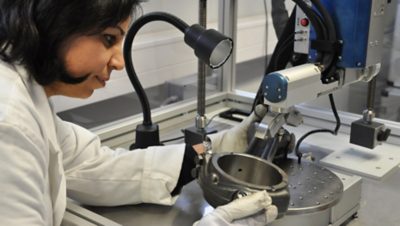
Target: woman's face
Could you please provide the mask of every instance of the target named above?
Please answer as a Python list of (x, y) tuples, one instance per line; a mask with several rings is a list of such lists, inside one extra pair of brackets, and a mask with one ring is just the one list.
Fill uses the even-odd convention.
[(125, 65), (123, 57), (122, 48), (123, 39), (130, 23), (130, 18), (113, 27), (109, 27), (102, 31), (102, 32), (91, 35), (73, 37), (66, 41), (62, 48), (61, 53), (68, 74), (74, 77), (89, 76), (86, 80), (78, 84), (69, 84), (58, 81), (44, 87), (47, 96), (60, 95), (81, 98), (86, 98), (92, 95), (95, 89), (103, 88), (110, 77), (112, 70), (122, 70)]

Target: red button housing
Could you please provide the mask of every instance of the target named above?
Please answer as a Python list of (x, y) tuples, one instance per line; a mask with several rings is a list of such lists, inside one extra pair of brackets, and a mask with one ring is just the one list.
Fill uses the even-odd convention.
[(305, 27), (307, 27), (309, 24), (309, 20), (306, 18), (304, 18), (300, 20), (300, 24)]

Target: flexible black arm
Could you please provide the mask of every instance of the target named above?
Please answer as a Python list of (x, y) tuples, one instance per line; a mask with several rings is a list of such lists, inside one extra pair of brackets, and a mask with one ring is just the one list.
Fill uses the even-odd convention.
[(124, 44), (123, 51), (127, 74), (136, 92), (141, 103), (143, 114), (143, 125), (147, 126), (152, 125), (151, 111), (148, 99), (146, 94), (138, 78), (132, 63), (132, 44), (135, 37), (138, 31), (146, 24), (153, 21), (163, 21), (169, 23), (177, 28), (184, 33), (189, 26), (184, 22), (180, 19), (170, 14), (162, 12), (154, 12), (145, 15), (137, 19), (131, 26), (127, 33)]

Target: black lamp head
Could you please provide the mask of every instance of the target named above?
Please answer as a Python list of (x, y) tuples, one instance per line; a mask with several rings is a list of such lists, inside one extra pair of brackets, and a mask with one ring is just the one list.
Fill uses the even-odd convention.
[(206, 30), (201, 26), (196, 24), (189, 27), (185, 30), (185, 34), (184, 39), (186, 44), (187, 44), (193, 48), (196, 56), (212, 68), (214, 69), (219, 67), (223, 65), (227, 60), (231, 54), (233, 49), (233, 40), (230, 38), (225, 36), (214, 29), (210, 29)]

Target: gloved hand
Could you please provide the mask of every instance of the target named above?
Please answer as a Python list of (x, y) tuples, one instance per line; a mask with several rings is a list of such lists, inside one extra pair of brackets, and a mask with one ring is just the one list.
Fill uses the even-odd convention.
[(211, 148), (214, 153), (221, 152), (237, 152), (241, 153), (245, 152), (248, 146), (247, 137), (247, 132), (250, 126), (253, 122), (260, 121), (264, 117), (267, 112), (267, 107), (261, 104), (256, 106), (255, 110), (253, 111), (251, 115), (246, 118), (239, 124), (227, 130), (222, 131), (215, 134), (207, 135), (211, 142)]
[(259, 226), (264, 226), (269, 223), (275, 220), (278, 214), (278, 210), (276, 206), (272, 204), (271, 198), (265, 190), (264, 190), (235, 200), (225, 205), (218, 207), (212, 212), (203, 217), (201, 220), (194, 223), (193, 226), (240, 226), (244, 225)]

